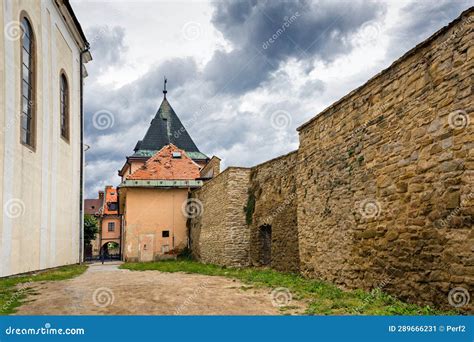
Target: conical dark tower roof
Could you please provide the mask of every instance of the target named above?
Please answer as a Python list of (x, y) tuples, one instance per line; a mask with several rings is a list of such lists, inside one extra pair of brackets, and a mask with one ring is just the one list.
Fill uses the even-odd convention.
[(133, 156), (151, 156), (157, 151), (161, 150), (164, 146), (171, 143), (183, 150), (193, 159), (205, 159), (208, 157), (200, 152), (168, 101), (166, 97), (166, 84), (165, 82), (164, 96), (163, 100), (143, 139), (137, 142), (137, 144), (134, 150), (135, 152)]

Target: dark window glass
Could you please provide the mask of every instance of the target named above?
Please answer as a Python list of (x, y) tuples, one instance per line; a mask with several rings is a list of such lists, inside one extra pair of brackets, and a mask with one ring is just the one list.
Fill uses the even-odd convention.
[(23, 17), (21, 24), (21, 28), (23, 32), (21, 45), (22, 47), (22, 62), (23, 64), (21, 73), (22, 75), (22, 84), (21, 91), (22, 95), (21, 118), (21, 142), (32, 147), (34, 146), (34, 112), (33, 108), (34, 100), (34, 80), (33, 80), (35, 73), (33, 61), (33, 57), (34, 45), (31, 25), (27, 19)]
[(109, 232), (113, 232), (115, 229), (115, 222), (109, 222), (108, 225), (108, 230)]
[(69, 92), (67, 80), (64, 74), (61, 74), (60, 87), (60, 112), (61, 134), (63, 138), (69, 139)]
[(169, 232), (167, 229), (166, 231), (162, 231), (162, 236), (163, 238), (168, 237), (169, 237)]

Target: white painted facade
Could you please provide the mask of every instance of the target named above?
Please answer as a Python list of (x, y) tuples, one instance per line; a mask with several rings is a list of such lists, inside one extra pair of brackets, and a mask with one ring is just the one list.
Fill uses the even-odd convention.
[[(0, 0), (0, 22), (4, 29), (0, 37), (0, 244), (0, 277), (79, 262), (81, 258), (82, 215), (80, 195), (83, 187), (80, 180), (81, 168), (81, 99), (80, 95), (81, 75), (81, 51), (85, 50), (87, 44), (66, 0)], [(21, 33), (20, 22), (22, 13), (26, 13), (33, 28), (35, 48), (35, 86), (36, 144), (34, 150), (20, 143), (21, 83)], [(60, 77), (62, 71), (67, 76), (69, 91), (69, 142), (62, 138), (60, 131)], [(83, 55), (83, 63), (90, 60), (90, 54), (86, 51)]]

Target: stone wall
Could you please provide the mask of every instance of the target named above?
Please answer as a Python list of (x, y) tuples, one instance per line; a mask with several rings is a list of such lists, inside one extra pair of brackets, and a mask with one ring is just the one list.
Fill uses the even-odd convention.
[[(300, 127), (300, 147), (298, 151), (249, 169), (228, 169), (193, 194), (203, 202), (205, 211), (202, 216), (191, 221), (192, 253), (203, 261), (225, 265), (261, 265), (265, 257), (260, 231), (271, 225), (271, 267), (285, 271), (299, 271), (304, 275), (332, 282), (343, 288), (380, 289), (407, 301), (453, 309), (448, 303), (463, 298), (448, 295), (458, 290), (473, 296), (474, 284), (474, 180), (473, 83), (474, 77), (473, 12), (471, 8), (453, 22), (410, 51), (392, 65)], [(470, 304), (462, 305), (463, 310), (474, 311), (472, 298)]]
[(299, 260), (296, 191), (296, 171), (297, 151), (291, 153), (259, 165), (251, 169), (249, 192), (249, 197), (254, 202), (252, 210), (253, 214), (250, 224), (250, 256), (251, 264), (258, 266), (265, 265), (265, 243), (262, 238), (262, 230), (264, 225), (269, 225), (271, 229), (271, 267), (284, 272), (297, 272), (299, 268)]
[[(301, 271), (307, 276), (322, 278), (347, 288), (380, 288), (405, 300), (449, 308), (448, 294), (452, 288), (461, 287), (473, 293), (474, 285), (474, 234), (473, 227), (474, 203), (473, 186), (474, 166), (473, 97), (472, 93), (474, 62), (473, 10), (447, 28), (442, 30), (404, 56), (364, 85), (347, 95), (300, 128), (300, 147), (298, 155), (298, 218)], [(473, 309), (472, 301), (465, 309)]]
[(247, 199), (248, 186), (250, 170), (246, 168), (240, 168), (230, 167), (210, 181), (206, 182), (201, 189), (193, 191), (191, 196), (202, 203), (202, 212), (188, 222), (190, 228), (191, 248), (193, 256), (202, 262), (228, 266), (247, 266), (249, 262), (249, 231), (245, 219), (244, 205)]
[[(296, 201), (296, 165), (297, 155), (296, 151), (291, 153), (251, 168), (228, 168), (218, 176), (209, 181), (200, 189), (193, 192), (192, 197), (201, 201), (203, 210), (201, 214), (189, 221), (192, 253), (199, 260), (208, 263), (230, 266), (270, 266), (275, 269), (287, 272), (298, 272), (299, 266), (298, 235)], [(271, 239), (268, 243), (270, 259), (268, 263), (264, 262), (262, 253), (264, 249), (261, 233), (264, 225), (271, 226)]]

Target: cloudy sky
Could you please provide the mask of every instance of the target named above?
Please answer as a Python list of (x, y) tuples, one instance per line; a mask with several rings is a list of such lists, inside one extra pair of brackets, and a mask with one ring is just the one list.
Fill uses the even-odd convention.
[(136, 144), (144, 135), (162, 100), (163, 76), (168, 78), (168, 99), (200, 150), (209, 156), (216, 155), (223, 159), (223, 166), (251, 166), (298, 148), (297, 127), (392, 63), (405, 52), (457, 17), (461, 12), (474, 4), (474, 0), (390, 1), (337, 1), (332, 0), (296, 1), (261, 0), (237, 1), (106, 1), (72, 0), (72, 4), (90, 43), (94, 60), (86, 66), (90, 76), (85, 80), (86, 142), (90, 147), (86, 154), (86, 196), (91, 198), (106, 184), (119, 185), (117, 173)]

